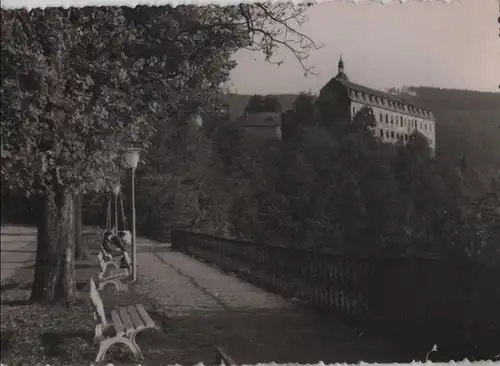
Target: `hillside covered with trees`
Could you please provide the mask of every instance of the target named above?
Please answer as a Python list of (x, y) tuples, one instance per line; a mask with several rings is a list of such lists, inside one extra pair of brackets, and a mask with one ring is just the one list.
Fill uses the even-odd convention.
[[(461, 134), (469, 143), (455, 145), (455, 149), (439, 150), (435, 159), (431, 158), (426, 140), (417, 134), (407, 146), (380, 144), (364, 127), (376, 123), (370, 111), (362, 110), (356, 115), (354, 123), (345, 130), (331, 131), (327, 129), (313, 103), (314, 97), (308, 94), (296, 96), (276, 96), (285, 112), (284, 131), (285, 140), (256, 143), (234, 121), (249, 106), (252, 110), (259, 99), (248, 96), (231, 96), (238, 104), (229, 107), (238, 112), (228, 118), (212, 116), (206, 118), (201, 130), (190, 129), (181, 143), (160, 144), (160, 133), (149, 150), (147, 162), (139, 167), (137, 189), (138, 226), (141, 230), (164, 240), (171, 229), (176, 228), (278, 245), (329, 251), (387, 255), (432, 255), (464, 258), (472, 256), (494, 262), (500, 241), (500, 213), (496, 207), (500, 201), (500, 182), (494, 181), (492, 172), (498, 167), (498, 148), (494, 142), (500, 139), (500, 130), (495, 128), (495, 94), (471, 93), (476, 96), (476, 103), (461, 103), (462, 112), (454, 111), (453, 98), (449, 103), (433, 101), (442, 108), (436, 112), (438, 119), (438, 146), (448, 146), (453, 137), (462, 131), (451, 122), (456, 112), (470, 118), (459, 121), (474, 127), (476, 132)], [(479, 183), (474, 180), (476, 169), (483, 174)], [(431, 93), (447, 96), (447, 92), (431, 89)], [(474, 140), (477, 135), (485, 137), (479, 145)], [(472, 124), (471, 120), (482, 121), (483, 115), (489, 116), (484, 121)]]
[[(474, 185), (483, 184), (488, 184), (500, 168), (500, 93), (491, 93), (465, 90), (443, 89), (428, 87), (414, 87), (409, 88), (417, 93), (417, 97), (435, 114), (437, 121), (436, 126), (437, 154), (448, 159), (460, 158), (464, 156), (473, 177)], [(252, 95), (238, 94), (230, 94), (226, 96), (231, 118), (235, 119), (243, 113)], [(292, 94), (276, 94), (271, 96), (278, 100), (284, 111), (290, 110), (298, 95)]]
[[(428, 255), (462, 259), (470, 257), (491, 262), (499, 258), (500, 213), (496, 207), (500, 201), (500, 182), (491, 179), (474, 189), (470, 186), (471, 165), (459, 150), (432, 159), (427, 140), (416, 133), (408, 145), (391, 145), (378, 142), (365, 127), (377, 123), (368, 107), (358, 112), (352, 125), (331, 131), (316, 109), (313, 95), (301, 94), (295, 98), (285, 116), (284, 125), (285, 140), (254, 141), (232, 118), (207, 118), (201, 130), (192, 130), (186, 141), (185, 148), (177, 160), (183, 162), (178, 170), (166, 169), (159, 175), (149, 166), (143, 166), (138, 174), (142, 181), (137, 186), (139, 226), (146, 232), (164, 239), (171, 227), (281, 246), (357, 254), (400, 255)], [(253, 110), (261, 98), (247, 97), (242, 113), (248, 105)], [(148, 158), (161, 160), (157, 150), (150, 150)], [(490, 154), (490, 169), (494, 160)]]
[(464, 155), (469, 168), (477, 173), (477, 178), (483, 183), (488, 182), (500, 169), (500, 93), (491, 93), (462, 90), (441, 89), (425, 87), (412, 88), (417, 92), (417, 96), (434, 112), (437, 120), (436, 126), (437, 154), (449, 158)]

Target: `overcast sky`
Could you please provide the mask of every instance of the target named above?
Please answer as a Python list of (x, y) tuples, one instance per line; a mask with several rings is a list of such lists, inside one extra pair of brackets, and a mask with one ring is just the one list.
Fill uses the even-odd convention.
[(500, 83), (500, 45), (497, 0), (455, 0), (449, 4), (439, 1), (425, 2), (408, 0), (405, 4), (394, 1), (385, 5), (372, 1), (366, 1), (356, 4), (337, 0), (316, 5), (309, 12), (309, 21), (302, 27), (302, 31), (325, 46), (311, 55), (307, 63), (317, 66), (315, 70), (320, 75), (304, 78), (303, 71), (291, 54), (283, 53), (286, 57), (285, 64), (278, 66), (267, 64), (260, 55), (254, 52), (242, 51), (235, 56), (239, 66), (231, 74), (231, 83), (238, 93), (262, 94), (283, 93), (293, 93), (304, 91), (317, 92), (332, 77), (336, 75), (339, 55), (343, 56), (346, 73), (351, 81), (378, 89), (395, 86), (418, 85), (490, 91), (497, 91)]

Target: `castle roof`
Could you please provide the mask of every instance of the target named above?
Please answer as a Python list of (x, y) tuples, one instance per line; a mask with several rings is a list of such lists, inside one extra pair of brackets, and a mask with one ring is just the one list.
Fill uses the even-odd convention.
[(351, 82), (344, 71), (344, 62), (341, 55), (338, 64), (338, 74), (325, 85), (323, 89), (336, 82), (340, 83), (343, 87), (347, 89), (350, 100), (370, 106), (392, 110), (401, 113), (431, 120), (434, 120), (434, 116), (421, 101), (417, 98), (408, 94), (395, 94), (374, 89), (358, 84)]
[(376, 107), (393, 110), (402, 113), (425, 119), (434, 120), (434, 116), (422, 102), (416, 97), (405, 94), (394, 94), (367, 87), (341, 78), (334, 78), (324, 87), (326, 87), (333, 81), (337, 82), (347, 89), (349, 98), (353, 101)]

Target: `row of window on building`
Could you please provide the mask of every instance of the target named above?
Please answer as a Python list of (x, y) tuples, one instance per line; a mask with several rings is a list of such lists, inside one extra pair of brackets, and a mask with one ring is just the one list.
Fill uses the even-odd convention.
[[(415, 119), (408, 119), (401, 116), (390, 116), (381, 112), (379, 115), (379, 122), (394, 125), (398, 127), (409, 127), (413, 129), (417, 128), (421, 130), (432, 132), (432, 124), (428, 124), (424, 122), (419, 122)], [(356, 112), (356, 107), (353, 107), (353, 117)]]
[(421, 115), (430, 119), (431, 115), (427, 110), (411, 106), (404, 103), (399, 102), (366, 93), (361, 92), (359, 91), (351, 90), (350, 93), (351, 98), (358, 100), (363, 102), (363, 101), (398, 110), (404, 113), (412, 113), (417, 115)]
[[(385, 130), (381, 128), (379, 131), (379, 137), (383, 139), (385, 138), (388, 139), (394, 139), (403, 140), (404, 142), (408, 142), (410, 137), (410, 134), (406, 133), (398, 133), (394, 131), (390, 130)], [(432, 146), (432, 141), (430, 141), (430, 142)]]
[(379, 135), (382, 138), (399, 139), (397, 140), (401, 139), (405, 142), (408, 142), (409, 138), (409, 134), (405, 133), (404, 134), (400, 133), (396, 133), (393, 131), (392, 131), (381, 129), (380, 128)]

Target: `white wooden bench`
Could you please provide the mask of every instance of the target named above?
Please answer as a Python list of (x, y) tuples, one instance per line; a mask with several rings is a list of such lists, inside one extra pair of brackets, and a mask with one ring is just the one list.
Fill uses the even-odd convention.
[(145, 309), (143, 305), (139, 304), (118, 308), (111, 311), (111, 324), (106, 317), (102, 300), (98, 290), (92, 277), (90, 280), (90, 296), (94, 309), (94, 318), (101, 323), (95, 327), (94, 343), (99, 345), (99, 350), (95, 362), (97, 364), (104, 361), (106, 353), (111, 346), (120, 343), (127, 345), (131, 350), (136, 358), (142, 361), (143, 357), (142, 353), (135, 340), (136, 335), (142, 330), (151, 329), (160, 330)]
[[(106, 285), (111, 284), (115, 285), (117, 291), (123, 291), (126, 287), (123, 281), (128, 278), (131, 274), (131, 262), (128, 253), (124, 252), (123, 255), (115, 258), (101, 250), (98, 254), (97, 258), (99, 263), (100, 271), (98, 275), (98, 287), (100, 292)], [(120, 266), (117, 262), (117, 260), (121, 260), (123, 258), (127, 264), (127, 268), (120, 268)]]

